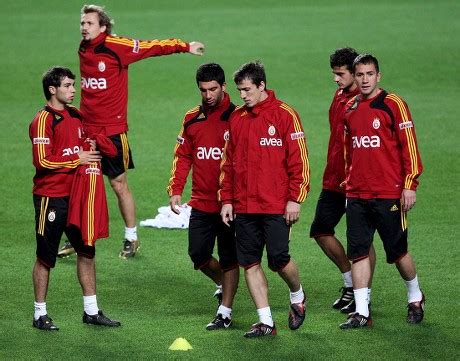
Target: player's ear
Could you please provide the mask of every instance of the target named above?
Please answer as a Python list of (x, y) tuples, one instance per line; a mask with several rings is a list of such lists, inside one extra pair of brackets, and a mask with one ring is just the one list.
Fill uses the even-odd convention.
[(55, 95), (56, 93), (56, 87), (52, 86), (49, 86), (48, 89), (50, 93), (50, 94)]
[(260, 91), (265, 91), (266, 89), (266, 85), (264, 81), (261, 81), (259, 86), (258, 87)]

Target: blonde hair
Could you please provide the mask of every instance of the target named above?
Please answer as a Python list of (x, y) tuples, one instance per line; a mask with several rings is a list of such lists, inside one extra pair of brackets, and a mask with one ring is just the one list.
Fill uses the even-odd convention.
[(108, 14), (103, 6), (101, 6), (90, 4), (92, 5), (84, 5), (81, 10), (81, 15), (91, 13), (97, 13), (99, 18), (99, 25), (102, 26), (106, 26), (106, 30), (105, 32), (110, 35), (112, 31), (112, 27), (114, 26), (114, 21)]

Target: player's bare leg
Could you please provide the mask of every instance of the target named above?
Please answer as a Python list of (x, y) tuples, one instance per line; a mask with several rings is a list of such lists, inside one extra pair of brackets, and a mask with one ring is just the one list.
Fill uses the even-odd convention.
[(41, 330), (52, 331), (56, 331), (60, 329), (54, 324), (52, 319), (47, 315), (46, 300), (47, 292), (48, 288), (49, 280), (50, 269), (39, 261), (37, 258), (33, 270), (33, 279), (35, 300), (34, 303), (34, 316), (32, 326)]
[(335, 236), (331, 235), (326, 235), (314, 238), (323, 251), (332, 261), (339, 269), (341, 273), (345, 273), (351, 271), (351, 264), (341, 243)]
[(36, 260), (33, 270), (33, 275), (34, 293), (36, 302), (45, 302), (47, 294), (49, 279), (50, 269), (44, 265), (37, 259)]
[(213, 257), (212, 257), (208, 264), (205, 266), (200, 268), (200, 271), (206, 275), (208, 277), (217, 285), (222, 285), (223, 277), (223, 273), (220, 265), (218, 261)]
[(82, 290), (84, 296), (91, 296), (96, 294), (96, 279), (95, 262), (95, 258), (88, 258), (83, 256), (77, 255), (77, 274)]
[(223, 273), (223, 279), (222, 283), (223, 291), (222, 304), (228, 308), (232, 308), (234, 298), (237, 291), (239, 280), (239, 268), (237, 267), (233, 269)]
[(125, 224), (126, 229), (134, 230), (134, 233), (130, 236), (125, 236), (125, 238), (122, 251), (120, 253), (120, 257), (124, 258), (124, 259), (132, 257), (135, 255), (140, 245), (140, 243), (137, 237), (136, 226), (136, 215), (134, 198), (129, 188), (127, 178), (127, 172), (125, 172), (116, 177), (109, 177), (110, 184), (116, 195), (117, 196), (119, 209)]
[(236, 293), (238, 285), (239, 279), (239, 267), (234, 267), (236, 268), (223, 272), (222, 279), (222, 285), (221, 302), (217, 310), (215, 318), (211, 322), (207, 324), (206, 329), (210, 331), (220, 329), (225, 329), (231, 326), (232, 322), (232, 309), (234, 297)]
[(289, 329), (296, 330), (304, 323), (306, 309), (305, 305), (306, 301), (306, 296), (300, 282), (299, 271), (297, 266), (295, 262), (291, 259), (285, 267), (278, 272), (278, 273), (288, 286), (290, 290), (290, 308), (288, 318)]
[(245, 269), (245, 277), (247, 285), (254, 303), (257, 309), (269, 307), (268, 298), (268, 282), (262, 268), (260, 264), (258, 264), (248, 269)]

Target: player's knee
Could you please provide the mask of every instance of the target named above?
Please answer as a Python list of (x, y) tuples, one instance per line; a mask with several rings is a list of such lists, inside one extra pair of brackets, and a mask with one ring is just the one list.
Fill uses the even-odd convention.
[(290, 255), (287, 253), (279, 253), (281, 254), (272, 255), (268, 256), (268, 265), (270, 269), (274, 272), (278, 272), (280, 271), (289, 263), (290, 259)]
[(194, 269), (196, 270), (200, 270), (207, 267), (211, 261), (212, 255), (201, 253), (203, 252), (189, 251), (189, 254), (190, 258), (194, 265)]
[(129, 189), (126, 177), (122, 175), (115, 178), (110, 178), (110, 184), (113, 190), (117, 195), (121, 196), (125, 194), (129, 193)]

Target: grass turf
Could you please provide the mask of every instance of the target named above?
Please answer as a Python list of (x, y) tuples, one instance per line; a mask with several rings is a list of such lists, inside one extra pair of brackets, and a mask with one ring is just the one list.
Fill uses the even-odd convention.
[[(458, 204), (457, 200), (459, 147), (456, 143), (459, 127), (456, 117), (459, 78), (457, 70), (459, 19), (460, 6), (454, 1), (421, 2), (415, 1), (360, 2), (268, 1), (253, 3), (242, 1), (211, 2), (197, 1), (108, 1), (104, 3), (116, 20), (115, 33), (144, 39), (173, 37), (203, 41), (207, 47), (205, 57), (178, 55), (145, 60), (131, 66), (129, 103), (130, 137), (136, 169), (129, 174), (130, 184), (136, 198), (139, 220), (154, 217), (157, 207), (167, 203), (165, 188), (169, 175), (173, 147), (183, 114), (200, 100), (193, 77), (197, 66), (203, 62), (217, 61), (226, 69), (230, 96), (239, 103), (230, 75), (241, 63), (260, 58), (266, 65), (268, 86), (300, 113), (308, 138), (312, 174), (310, 195), (302, 210), (302, 221), (294, 227), (291, 245), (292, 255), (299, 265), (303, 285), (309, 296), (307, 319), (303, 327), (294, 333), (287, 328), (288, 293), (278, 276), (267, 272), (270, 285), (270, 302), (278, 329), (278, 337), (246, 341), (241, 335), (257, 318), (243, 279), (234, 306), (235, 327), (224, 332), (206, 332), (204, 327), (214, 314), (213, 286), (191, 267), (187, 254), (186, 231), (139, 229), (143, 249), (135, 259), (125, 262), (116, 258), (121, 245), (122, 224), (113, 194), (108, 190), (111, 218), (111, 238), (98, 242), (97, 257), (99, 306), (109, 315), (122, 320), (121, 329), (100, 329), (83, 325), (81, 293), (75, 275), (75, 257), (60, 261), (52, 274), (47, 302), (49, 312), (61, 329), (58, 333), (39, 332), (31, 327), (33, 295), (31, 276), (35, 248), (33, 210), (30, 191), (33, 172), (27, 126), (44, 101), (40, 81), (42, 72), (54, 63), (68, 66), (78, 72), (79, 12), (82, 2), (45, 0), (40, 2), (21, 0), (3, 4), (0, 69), (3, 78), (0, 87), (1, 116), (1, 156), (4, 173), (0, 186), (3, 202), (0, 210), (2, 269), (0, 300), (0, 359), (49, 359), (53, 358), (88, 359), (126, 358), (175, 359), (455, 359), (459, 358), (458, 295)], [(339, 272), (307, 236), (321, 184), (328, 139), (327, 111), (335, 86), (331, 80), (328, 56), (335, 48), (347, 45), (375, 54), (380, 60), (383, 87), (400, 95), (408, 102), (417, 128), (417, 135), (425, 169), (418, 192), (417, 206), (410, 214), (410, 248), (417, 263), (419, 278), (427, 299), (426, 321), (415, 327), (405, 324), (405, 288), (394, 267), (385, 264), (383, 250), (376, 236), (378, 261), (373, 289), (373, 311), (375, 323), (374, 329), (344, 332), (336, 327), (345, 318), (330, 308), (341, 282)], [(168, 346), (178, 337), (184, 337), (192, 344), (193, 350), (181, 353), (169, 351)], [(338, 237), (345, 239), (343, 221), (337, 229)]]

